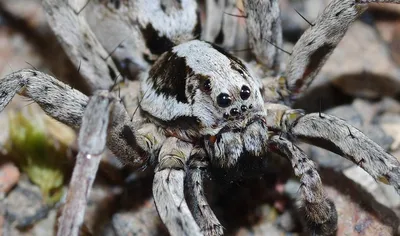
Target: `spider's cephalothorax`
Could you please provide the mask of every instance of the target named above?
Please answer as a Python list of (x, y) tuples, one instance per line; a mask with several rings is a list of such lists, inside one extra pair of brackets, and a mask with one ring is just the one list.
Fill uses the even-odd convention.
[(195, 143), (204, 142), (210, 157), (223, 166), (233, 166), (243, 152), (260, 155), (260, 143), (266, 143), (267, 133), (262, 134), (256, 125), (260, 125), (266, 115), (264, 109), (264, 104), (261, 92), (261, 86), (259, 79), (255, 78), (243, 62), (217, 46), (203, 41), (193, 40), (182, 44), (163, 54), (156, 62), (142, 83), (142, 90), (143, 98), (140, 104), (142, 109), (150, 118), (181, 139)]
[[(18, 94), (28, 97), (39, 104), (48, 115), (74, 128), (80, 128), (78, 141), (79, 151), (68, 194), (58, 229), (58, 236), (77, 236), (83, 220), (85, 206), (100, 160), (100, 155), (106, 146), (124, 163), (139, 166), (156, 163), (153, 185), (153, 196), (160, 217), (172, 235), (223, 235), (223, 228), (207, 202), (203, 180), (209, 173), (209, 164), (222, 168), (235, 167), (240, 158), (255, 156), (260, 160), (274, 154), (288, 158), (301, 184), (299, 201), (306, 228), (314, 235), (329, 235), (337, 229), (337, 214), (333, 203), (325, 196), (320, 178), (315, 165), (295, 143), (301, 141), (316, 145), (341, 155), (365, 170), (376, 180), (390, 184), (400, 194), (400, 162), (355, 128), (338, 118), (320, 113), (306, 114), (291, 108), (292, 102), (305, 91), (353, 21), (365, 10), (368, 2), (400, 2), (399, 0), (333, 0), (294, 46), (288, 63), (285, 67), (278, 49), (283, 45), (278, 0), (243, 0), (243, 4), (248, 41), (252, 51), (251, 62), (247, 63), (231, 55), (213, 43), (227, 47), (233, 46), (240, 21), (225, 13), (236, 11), (236, 0), (210, 0), (204, 1), (188, 0), (138, 0), (86, 1), (43, 0), (43, 4), (48, 15), (50, 24), (68, 55), (92, 93), (90, 97), (39, 71), (26, 69), (12, 73), (0, 81), (0, 112)], [(141, 89), (139, 98), (131, 99), (135, 91), (130, 90), (138, 81), (124, 80), (119, 97), (110, 91), (121, 82), (115, 71), (131, 70), (132, 78), (140, 77)], [(138, 101), (141, 112), (128, 114), (132, 101)], [(198, 40), (201, 18), (205, 21), (200, 38), (211, 43)], [(247, 65), (257, 65), (257, 77)], [(88, 21), (93, 23), (90, 29)]]

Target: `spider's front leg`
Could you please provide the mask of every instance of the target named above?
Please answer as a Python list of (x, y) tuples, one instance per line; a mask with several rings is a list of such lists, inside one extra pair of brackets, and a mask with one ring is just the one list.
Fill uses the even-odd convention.
[(300, 188), (302, 196), (300, 203), (300, 211), (304, 213), (307, 226), (310, 231), (315, 235), (331, 235), (337, 228), (337, 214), (336, 209), (332, 201), (326, 198), (320, 177), (313, 162), (309, 158), (302, 150), (290, 141), (277, 135), (270, 137), (268, 143), (269, 149), (283, 156), (288, 158), (292, 165), (295, 175), (300, 178), (301, 187)]
[[(0, 112), (4, 109), (11, 100), (17, 94), (30, 98), (42, 108), (46, 114), (63, 123), (73, 128), (78, 129), (81, 125), (82, 119), (89, 100), (87, 96), (47, 74), (37, 71), (28, 69), (24, 69), (8, 75), (4, 78), (0, 80)], [(140, 156), (144, 153), (152, 153), (153, 148), (157, 149), (154, 141), (149, 145), (147, 144), (146, 133), (151, 132), (151, 137), (157, 141), (162, 140), (161, 136), (147, 125), (138, 130), (139, 124), (132, 123), (122, 104), (113, 102), (112, 123), (108, 130), (110, 134), (107, 140), (107, 145), (114, 154), (118, 155), (124, 163), (129, 162), (132, 164), (141, 164), (142, 161), (132, 158)], [(138, 133), (142, 133), (143, 138), (137, 139)]]
[(288, 139), (293, 142), (302, 141), (328, 150), (346, 158), (363, 169), (368, 173), (376, 180), (393, 186), (400, 196), (400, 163), (398, 159), (390, 154), (360, 131), (343, 120), (333, 116), (321, 113), (313, 113), (304, 115), (300, 110), (290, 110), (292, 109), (282, 107), (278, 109), (267, 109), (268, 116), (269, 128), (273, 130), (279, 130), (287, 135)]
[(184, 192), (185, 174), (186, 162), (189, 158), (193, 149), (193, 145), (189, 143), (180, 140), (174, 137), (169, 137), (164, 142), (160, 150), (158, 161), (153, 182), (153, 196), (159, 214), (171, 235), (202, 235), (199, 227), (196, 223), (189, 209), (185, 199)]
[(188, 200), (189, 206), (192, 212), (193, 216), (200, 228), (202, 233), (206, 236), (214, 236), (223, 235), (223, 227), (217, 218), (209, 205), (205, 195), (204, 186), (204, 179), (207, 175), (208, 165), (210, 164), (204, 149), (195, 149), (190, 158), (188, 162), (188, 167), (186, 181), (186, 191), (188, 196)]

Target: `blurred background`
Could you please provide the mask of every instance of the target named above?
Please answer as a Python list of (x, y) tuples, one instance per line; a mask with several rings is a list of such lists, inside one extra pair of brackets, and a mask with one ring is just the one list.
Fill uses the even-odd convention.
[[(309, 90), (294, 106), (310, 112), (322, 111), (342, 118), (358, 128), (396, 157), (400, 158), (400, 5), (386, 4), (371, 4), (369, 10), (354, 24), (323, 68)], [(0, 116), (0, 235), (54, 235), (57, 227), (57, 218), (61, 211), (76, 152), (76, 132), (44, 115), (40, 108), (28, 99), (17, 96)], [(298, 215), (294, 209), (299, 185), (287, 163), (277, 163), (278, 168), (247, 178), (236, 178), (229, 181), (220, 181), (218, 176), (210, 177), (208, 197), (212, 207), (226, 229), (227, 235), (304, 235), (301, 220), (304, 216)], [(105, 153), (88, 203), (82, 235), (168, 235), (157, 214), (151, 195), (152, 168), (137, 171), (119, 163), (111, 153)], [(327, 196), (335, 202), (339, 218), (338, 235), (399, 235), (400, 198), (392, 187), (376, 182), (366, 173), (343, 158), (318, 148), (301, 145), (303, 149), (318, 163)], [(47, 24), (45, 15), (38, 0), (0, 0), (0, 78), (21, 68), (33, 68), (48, 73), (78, 89), (85, 91), (85, 87), (76, 80), (78, 71), (71, 63), (58, 43), (56, 38)], [(294, 44), (309, 25), (295, 10), (309, 21), (313, 21), (327, 4), (329, 0), (280, 0), (283, 29), (285, 42), (284, 49), (290, 52)], [(245, 39), (245, 26), (239, 17), (238, 39)], [(236, 44), (239, 50), (247, 47), (242, 41)], [(238, 9), (243, 4), (238, 0)]]

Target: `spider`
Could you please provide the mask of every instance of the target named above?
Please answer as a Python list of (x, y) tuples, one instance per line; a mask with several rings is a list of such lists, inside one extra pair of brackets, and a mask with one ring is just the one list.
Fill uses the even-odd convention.
[[(347, 158), (369, 173), (375, 179), (392, 185), (400, 195), (400, 162), (355, 128), (338, 118), (322, 113), (305, 114), (300, 110), (292, 109), (291, 104), (304, 92), (341, 39), (352, 22), (366, 9), (369, 2), (400, 2), (396, 0), (333, 0), (295, 45), (285, 69), (281, 53), (282, 38), (278, 0), (243, 1), (244, 9), (242, 15), (246, 23), (249, 42), (253, 54), (252, 63), (241, 60), (210, 41), (219, 41), (220, 45), (229, 46), (235, 23), (226, 21), (221, 25), (213, 23), (222, 16), (214, 14), (215, 9), (235, 10), (236, 1), (206, 1), (206, 22), (202, 32), (199, 10), (201, 4), (193, 0), (154, 0), (150, 2), (142, 0), (80, 1), (44, 0), (43, 5), (47, 13), (50, 26), (92, 93), (88, 96), (48, 75), (32, 69), (26, 69), (12, 73), (0, 81), (0, 111), (4, 108), (17, 93), (37, 102), (48, 115), (79, 130), (78, 143), (79, 149), (57, 235), (77, 235), (82, 222), (86, 203), (103, 151), (107, 147), (124, 163), (137, 166), (154, 165), (153, 197), (160, 216), (171, 235), (223, 235), (223, 228), (207, 202), (203, 183), (209, 167), (232, 169), (245, 159), (268, 158), (273, 154), (287, 158), (293, 167), (295, 175), (300, 178), (300, 210), (304, 213), (308, 229), (316, 235), (329, 235), (337, 229), (337, 215), (334, 204), (325, 196), (316, 166), (296, 144), (299, 140), (321, 147)], [(129, 86), (140, 81), (140, 91), (135, 91)], [(121, 80), (116, 71), (133, 79)]]

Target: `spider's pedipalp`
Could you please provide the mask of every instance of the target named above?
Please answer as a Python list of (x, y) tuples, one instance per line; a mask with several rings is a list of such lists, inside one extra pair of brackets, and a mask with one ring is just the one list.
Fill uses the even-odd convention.
[(171, 235), (193, 235), (198, 236), (202, 235), (200, 229), (192, 215), (186, 202), (184, 194), (185, 170), (186, 162), (190, 156), (193, 148), (192, 144), (180, 140), (174, 137), (169, 137), (164, 142), (160, 150), (158, 162), (159, 162), (156, 168), (153, 183), (153, 196), (157, 210), (163, 222)]
[(266, 69), (272, 69), (275, 73), (279, 73), (283, 67), (281, 51), (283, 41), (282, 38), (282, 31), (279, 5), (279, 1), (275, 0), (270, 1), (268, 0), (258, 1), (246, 0), (244, 2), (246, 17), (246, 24), (249, 37), (249, 43), (253, 53), (257, 59), (257, 61), (266, 67)]
[(321, 15), (315, 20), (315, 25), (311, 27), (303, 34), (294, 47), (287, 67), (286, 74), (288, 89), (291, 93), (291, 99), (295, 99), (299, 95), (308, 87), (319, 71), (322, 66), (344, 36), (347, 30), (353, 21), (356, 20), (359, 15), (363, 13), (367, 6), (360, 4), (355, 4), (354, 0), (333, 0), (325, 9)]
[(202, 233), (206, 236), (223, 235), (223, 228), (219, 221), (212, 210), (206, 198), (204, 188), (204, 179), (207, 173), (207, 169), (209, 162), (205, 158), (207, 154), (204, 151), (204, 149), (198, 149), (193, 153), (189, 160), (186, 181), (185, 179), (186, 186), (185, 190), (188, 196), (188, 203), (194, 218), (199, 226)]
[(370, 139), (360, 131), (339, 118), (325, 114), (312, 113), (302, 116), (289, 125), (287, 131), (290, 136), (294, 138), (331, 151), (348, 159), (362, 168), (372, 176), (376, 180), (392, 185), (400, 195), (400, 162), (393, 156), (388, 153), (381, 147)]
[(300, 178), (301, 187), (300, 188), (302, 196), (300, 200), (300, 210), (305, 216), (305, 220), (309, 230), (317, 235), (331, 235), (337, 228), (337, 213), (333, 202), (326, 198), (323, 189), (322, 182), (314, 164), (303, 151), (290, 141), (276, 135), (271, 137), (268, 142), (271, 150), (289, 159), (294, 170), (295, 175)]
[(66, 204), (64, 206), (62, 215), (59, 222), (58, 232), (57, 236), (72, 235), (78, 235), (80, 227), (83, 223), (86, 204), (86, 200), (88, 199), (92, 185), (96, 175), (101, 158), (101, 154), (106, 146), (106, 140), (112, 102), (112, 97), (99, 93), (92, 97), (89, 101), (82, 120), (82, 124), (78, 138), (78, 143), (79, 151), (68, 191)]

